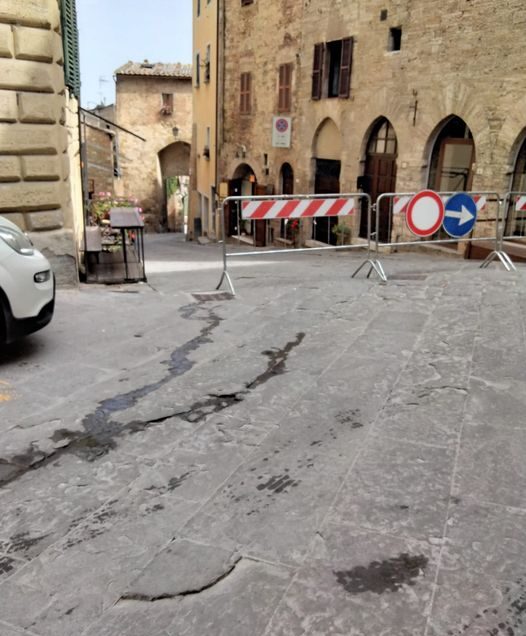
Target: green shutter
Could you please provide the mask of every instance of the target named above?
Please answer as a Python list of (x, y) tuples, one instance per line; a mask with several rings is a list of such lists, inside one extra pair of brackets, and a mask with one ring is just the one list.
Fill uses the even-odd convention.
[(76, 4), (76, 0), (61, 0), (61, 12), (62, 34), (64, 54), (64, 65), (65, 83), (74, 95), (78, 98), (80, 97), (80, 77), (79, 54), (79, 45), (77, 23)]

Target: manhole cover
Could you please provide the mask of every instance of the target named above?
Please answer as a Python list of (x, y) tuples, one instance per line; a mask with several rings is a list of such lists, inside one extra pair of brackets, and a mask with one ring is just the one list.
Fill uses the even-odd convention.
[(231, 293), (227, 292), (204, 292), (202, 293), (192, 293), (193, 297), (198, 301), (202, 302), (209, 301), (217, 301), (230, 300), (234, 297)]

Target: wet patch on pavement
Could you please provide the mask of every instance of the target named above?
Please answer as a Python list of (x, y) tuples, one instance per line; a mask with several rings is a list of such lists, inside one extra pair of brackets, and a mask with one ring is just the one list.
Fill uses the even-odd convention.
[(366, 566), (358, 566), (350, 570), (340, 571), (333, 571), (338, 583), (350, 594), (361, 594), (367, 592), (378, 594), (398, 591), (405, 585), (414, 586), (425, 570), (428, 564), (428, 558), (422, 555), (411, 556), (405, 552), (396, 557), (382, 561), (374, 561)]
[[(286, 362), (291, 351), (302, 343), (306, 333), (298, 333), (293, 341), (288, 342), (283, 348), (262, 352), (269, 358), (266, 370), (245, 386), (247, 390), (232, 394), (211, 394), (183, 410), (179, 409), (151, 420), (141, 421), (133, 421), (124, 425), (110, 419), (114, 414), (134, 407), (140, 399), (157, 390), (174, 378), (187, 372), (195, 365), (195, 361), (190, 360), (189, 355), (204, 344), (211, 342), (210, 335), (222, 320), (211, 309), (206, 315), (207, 325), (201, 329), (201, 333), (184, 345), (175, 350), (167, 362), (169, 372), (160, 380), (135, 390), (112, 397), (102, 401), (95, 411), (85, 416), (81, 422), (85, 432), (57, 429), (51, 439), (54, 443), (54, 452), (46, 453), (32, 446), (23, 455), (19, 455), (8, 460), (0, 458), (0, 487), (19, 477), (28, 470), (39, 468), (64, 453), (73, 453), (86, 461), (95, 461), (117, 447), (117, 438), (144, 430), (148, 427), (163, 422), (175, 416), (192, 423), (199, 423), (209, 415), (221, 412), (244, 399), (245, 394), (276, 376), (286, 372)], [(200, 308), (197, 304), (182, 307), (181, 312), (184, 318), (202, 320), (194, 316)]]

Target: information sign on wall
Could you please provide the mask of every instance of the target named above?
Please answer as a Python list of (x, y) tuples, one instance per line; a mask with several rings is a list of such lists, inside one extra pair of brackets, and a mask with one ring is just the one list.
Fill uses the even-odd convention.
[(280, 117), (273, 117), (272, 138), (272, 146), (279, 148), (290, 148), (291, 144), (291, 117)]

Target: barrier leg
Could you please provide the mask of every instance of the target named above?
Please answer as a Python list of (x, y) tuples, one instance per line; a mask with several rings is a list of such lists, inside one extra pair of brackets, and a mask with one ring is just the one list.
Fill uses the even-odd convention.
[(219, 282), (216, 288), (216, 291), (220, 289), (224, 281), (226, 280), (230, 289), (231, 294), (234, 296), (236, 295), (234, 287), (230, 276), (228, 272), (227, 265), (228, 261), (227, 256), (226, 239), (225, 216), (225, 204), (222, 205), (221, 212), (222, 229), (223, 247), (223, 269), (221, 277)]

